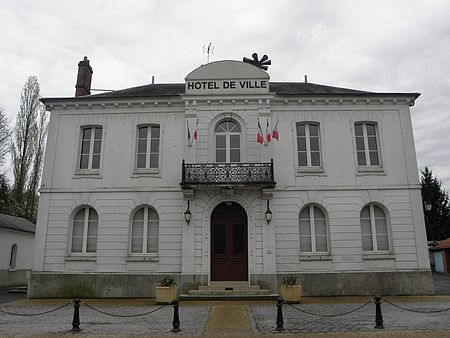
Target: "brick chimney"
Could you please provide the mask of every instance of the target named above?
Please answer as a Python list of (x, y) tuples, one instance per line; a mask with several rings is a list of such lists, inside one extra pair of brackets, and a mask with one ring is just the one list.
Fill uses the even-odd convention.
[(90, 95), (91, 83), (93, 71), (86, 56), (84, 56), (84, 59), (78, 63), (78, 71), (75, 95), (76, 97), (79, 96)]

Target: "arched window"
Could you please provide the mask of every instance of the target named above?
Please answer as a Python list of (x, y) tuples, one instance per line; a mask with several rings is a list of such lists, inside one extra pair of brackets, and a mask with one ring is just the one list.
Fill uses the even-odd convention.
[(241, 162), (241, 128), (239, 124), (233, 120), (227, 119), (222, 121), (215, 127), (215, 135), (216, 157), (216, 162)]
[(98, 219), (98, 214), (93, 208), (86, 206), (81, 209), (74, 215), (72, 223), (72, 234), (71, 253), (95, 253), (97, 248)]
[(9, 265), (9, 269), (12, 270), (16, 268), (17, 252), (17, 244), (13, 244), (11, 247), (10, 258)]
[(328, 251), (327, 224), (325, 214), (319, 207), (312, 205), (306, 205), (301, 211), (299, 216), (300, 238), (300, 253), (327, 253)]
[(387, 221), (386, 216), (383, 210), (378, 206), (373, 204), (369, 204), (362, 209), (360, 215), (362, 239), (362, 243), (363, 251), (389, 251), (389, 243)]
[(157, 212), (153, 208), (145, 206), (136, 211), (134, 215), (133, 215), (131, 231), (131, 254), (158, 254), (159, 227), (159, 218)]

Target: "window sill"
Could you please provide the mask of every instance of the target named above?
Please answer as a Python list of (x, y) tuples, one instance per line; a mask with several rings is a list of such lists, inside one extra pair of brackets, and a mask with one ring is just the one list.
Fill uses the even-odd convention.
[(296, 176), (326, 176), (325, 171), (323, 167), (297, 167), (297, 171)]
[(96, 256), (67, 256), (66, 258), (65, 256), (65, 261), (96, 261)]
[(76, 170), (73, 176), (73, 178), (102, 178), (102, 176), (99, 170), (85, 169), (87, 170)]
[(383, 167), (377, 166), (358, 166), (357, 168), (357, 172), (356, 174), (361, 176), (368, 175), (386, 175), (386, 174)]
[(333, 257), (327, 254), (320, 255), (318, 254), (313, 254), (311, 255), (300, 255), (299, 257), (299, 261), (331, 261)]
[(159, 257), (157, 256), (128, 256), (126, 259), (127, 262), (157, 262), (159, 261)]
[(395, 255), (387, 253), (366, 253), (364, 254), (363, 255), (363, 260), (393, 260), (395, 259)]
[(132, 177), (150, 176), (161, 177), (159, 168), (151, 168), (147, 169), (134, 169), (134, 170), (131, 176)]

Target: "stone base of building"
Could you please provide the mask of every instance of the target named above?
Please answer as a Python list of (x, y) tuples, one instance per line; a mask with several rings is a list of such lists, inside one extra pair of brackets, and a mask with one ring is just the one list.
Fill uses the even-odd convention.
[(0, 270), (0, 287), (13, 286), (26, 285), (27, 283), (27, 272), (29, 272), (29, 270), (17, 270), (13, 271), (5, 270)]
[[(168, 274), (132, 274), (110, 273), (42, 273), (32, 272), (29, 289), (29, 298), (155, 298), (155, 287), (162, 276)], [(303, 296), (345, 296), (428, 295), (433, 294), (433, 283), (431, 271), (403, 271), (401, 272), (385, 272), (301, 273), (295, 274), (303, 289)], [(178, 286), (178, 293), (184, 293), (191, 289), (196, 289), (201, 285), (208, 285), (208, 275), (187, 275), (173, 274)], [(250, 283), (259, 285), (263, 288), (275, 293), (279, 293), (279, 286), (284, 274), (252, 274), (250, 278)]]

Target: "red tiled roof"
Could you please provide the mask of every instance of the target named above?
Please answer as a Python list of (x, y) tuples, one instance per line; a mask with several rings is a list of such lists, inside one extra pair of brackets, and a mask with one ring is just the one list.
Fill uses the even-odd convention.
[(441, 250), (450, 249), (450, 238), (447, 239), (441, 242), (437, 245), (431, 248), (429, 249), (433, 251)]

